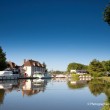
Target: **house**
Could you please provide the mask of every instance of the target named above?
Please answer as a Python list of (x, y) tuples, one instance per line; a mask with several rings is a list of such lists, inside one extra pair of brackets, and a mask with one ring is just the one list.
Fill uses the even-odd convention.
[(83, 75), (88, 73), (87, 70), (76, 70), (76, 74)]
[(70, 73), (75, 73), (81, 75), (89, 73), (87, 71), (87, 70), (70, 70)]
[(11, 69), (15, 68), (17, 66), (14, 62), (8, 61), (7, 62), (7, 67)]
[(7, 68), (4, 70), (8, 71), (11, 70), (9, 71), (13, 71), (14, 74), (19, 74), (20, 72), (20, 66), (16, 65), (14, 62), (8, 61), (7, 62)]
[(43, 64), (39, 63), (41, 62), (35, 61), (31, 59), (32, 60), (24, 60), (23, 68), (25, 72), (25, 75), (29, 77), (31, 77), (36, 73), (38, 73), (45, 74), (46, 70), (46, 66), (43, 62)]

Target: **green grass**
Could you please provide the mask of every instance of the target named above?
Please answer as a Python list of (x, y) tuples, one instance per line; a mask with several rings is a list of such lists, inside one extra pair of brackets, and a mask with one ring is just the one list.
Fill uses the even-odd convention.
[(97, 77), (98, 79), (102, 79), (108, 82), (110, 82), (110, 77), (109, 77), (103, 76), (105, 77)]

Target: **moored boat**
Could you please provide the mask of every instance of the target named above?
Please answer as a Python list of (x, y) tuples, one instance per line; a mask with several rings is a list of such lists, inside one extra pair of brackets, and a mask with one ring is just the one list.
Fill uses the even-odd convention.
[(19, 74), (13, 74), (13, 71), (9, 70), (11, 71), (3, 70), (5, 71), (0, 71), (0, 79), (18, 79), (19, 78)]
[(35, 77), (41, 79), (48, 79), (52, 78), (50, 74), (48, 73), (36, 73), (38, 72), (34, 73), (33, 77)]

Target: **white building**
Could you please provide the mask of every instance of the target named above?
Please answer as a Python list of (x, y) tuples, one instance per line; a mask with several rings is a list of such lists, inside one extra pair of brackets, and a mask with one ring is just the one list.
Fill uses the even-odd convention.
[(24, 60), (23, 68), (25, 72), (25, 75), (29, 77), (34, 75), (36, 73), (40, 73), (44, 74), (46, 70), (46, 65), (45, 64), (41, 64), (40, 62), (32, 60), (26, 60), (28, 61)]
[(76, 73), (76, 70), (70, 70), (70, 73), (74, 73), (72, 72)]
[(81, 75), (87, 74), (88, 73), (87, 70), (70, 70), (70, 73), (75, 73)]

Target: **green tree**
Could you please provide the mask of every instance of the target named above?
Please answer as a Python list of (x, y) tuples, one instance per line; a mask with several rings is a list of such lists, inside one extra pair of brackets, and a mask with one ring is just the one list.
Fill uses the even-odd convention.
[(108, 23), (110, 26), (110, 2), (109, 5), (105, 8), (104, 15), (104, 21)]
[(6, 61), (6, 53), (4, 53), (2, 47), (0, 47), (0, 71), (4, 70), (7, 66)]
[(102, 63), (106, 72), (110, 72), (110, 60), (106, 61), (102, 61)]
[(90, 63), (88, 69), (89, 73), (93, 76), (95, 77), (102, 76), (104, 73), (104, 68), (101, 62), (95, 59), (91, 62)]
[(70, 72), (70, 70), (87, 70), (87, 66), (79, 63), (70, 63), (67, 68), (67, 71)]

